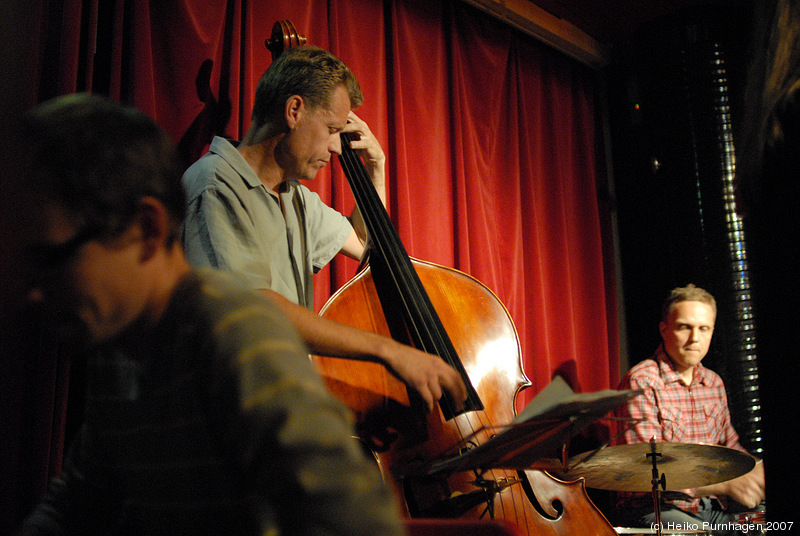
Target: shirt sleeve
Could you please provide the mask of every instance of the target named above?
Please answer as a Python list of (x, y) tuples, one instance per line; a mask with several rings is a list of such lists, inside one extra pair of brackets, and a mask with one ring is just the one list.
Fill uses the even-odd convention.
[(625, 432), (624, 439), (626, 444), (641, 443), (648, 443), (653, 436), (658, 441), (662, 441), (662, 432), (659, 420), (659, 409), (655, 390), (650, 382), (641, 380), (636, 377), (627, 377), (620, 389), (644, 390), (641, 394), (632, 398), (617, 411), (619, 417), (627, 417), (640, 421)]
[(720, 443), (721, 445), (739, 450), (745, 452), (747, 452), (741, 444), (738, 434), (733, 426), (727, 401), (727, 395), (723, 386), (721, 389), (720, 399), (722, 403), (723, 409), (722, 437)]
[(305, 534), (400, 535), (402, 528), (393, 495), (381, 479), (377, 465), (366, 457), (355, 439), (349, 411), (329, 394), (299, 342), (281, 318), (255, 318), (240, 311), (232, 322), (225, 322), (221, 337), (220, 349), (224, 352), (228, 343), (235, 353), (231, 378), (238, 385), (239, 405), (230, 433), (226, 434), (231, 452), (235, 452), (247, 486), (260, 504), (265, 529), (276, 523), (284, 534)]
[(339, 212), (325, 204), (316, 193), (301, 185), (298, 190), (303, 202), (308, 229), (309, 245), (309, 257), (315, 273), (327, 265), (342, 248), (353, 229), (349, 220)]
[[(267, 248), (255, 239), (260, 235), (254, 228), (252, 221), (234, 192), (227, 189), (223, 185), (207, 188), (189, 202), (183, 233), (183, 244), (189, 264), (200, 267), (207, 266), (237, 274), (242, 277), (247, 285), (252, 288), (271, 288), (272, 276), (270, 265), (266, 260)], [(268, 229), (260, 229), (260, 234), (271, 231)]]

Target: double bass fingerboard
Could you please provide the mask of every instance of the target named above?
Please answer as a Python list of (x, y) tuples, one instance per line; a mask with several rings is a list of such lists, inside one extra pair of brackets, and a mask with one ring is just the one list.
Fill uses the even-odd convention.
[[(391, 293), (391, 302), (401, 304), (405, 326), (416, 348), (440, 357), (460, 373), (468, 392), (468, 397), (463, 411), (483, 411), (484, 406), (472, 384), (452, 343), (422, 284), (416, 271), (376, 191), (361, 159), (350, 146), (353, 136), (349, 133), (342, 133), (342, 152), (339, 159), (367, 229), (370, 245), (370, 264), (374, 273), (379, 270), (391, 284), (378, 288), (379, 295), (383, 292)], [(444, 417), (449, 420), (457, 414), (452, 398), (445, 392), (439, 403)]]

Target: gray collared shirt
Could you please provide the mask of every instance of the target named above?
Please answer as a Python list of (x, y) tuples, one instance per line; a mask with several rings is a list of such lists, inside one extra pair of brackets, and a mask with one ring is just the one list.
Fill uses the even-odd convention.
[(215, 137), (208, 152), (184, 173), (183, 183), (187, 193), (188, 205), (182, 238), (188, 261), (196, 266), (209, 266), (239, 274), (253, 289), (272, 289), (292, 301), (309, 308), (313, 308), (313, 273), (325, 266), (343, 246), (352, 230), (349, 220), (322, 202), (318, 195), (296, 181), (289, 181), (286, 190), (278, 196), (267, 189), (234, 146), (223, 138)]

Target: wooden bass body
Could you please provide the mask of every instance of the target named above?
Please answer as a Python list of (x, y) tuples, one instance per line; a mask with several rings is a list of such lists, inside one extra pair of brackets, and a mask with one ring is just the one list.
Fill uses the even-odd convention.
[[(412, 264), (457, 352), (472, 385), (483, 403), (485, 409), (463, 413), (447, 420), (439, 409), (429, 413), (409, 392), (404, 383), (380, 363), (314, 356), (314, 360), (330, 390), (353, 411), (359, 438), (374, 456), (384, 475), (401, 497), (408, 516), (418, 518), (447, 518), (500, 519), (513, 522), (529, 534), (552, 534), (611, 535), (617, 533), (589, 499), (582, 482), (564, 483), (541, 471), (490, 470), (485, 472), (469, 470), (444, 477), (422, 477), (417, 472), (432, 461), (453, 455), (487, 440), (500, 425), (510, 423), (515, 415), (514, 400), (530, 383), (523, 370), (517, 333), (508, 311), (493, 292), (471, 276), (454, 269), (412, 259)], [(362, 270), (330, 299), (321, 312), (326, 318), (410, 344), (411, 340), (404, 323), (401, 304), (379, 294), (376, 287), (387, 275), (379, 263)]]

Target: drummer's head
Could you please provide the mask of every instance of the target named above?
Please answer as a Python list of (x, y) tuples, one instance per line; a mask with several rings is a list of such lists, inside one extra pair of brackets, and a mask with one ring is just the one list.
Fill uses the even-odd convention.
[(715, 298), (709, 292), (702, 288), (698, 287), (693, 284), (688, 284), (687, 286), (674, 288), (665, 300), (662, 306), (661, 319), (664, 323), (668, 319), (669, 315), (678, 303), (686, 301), (695, 301), (707, 304), (712, 310), (715, 316), (717, 311), (717, 307)]
[(716, 302), (712, 295), (703, 289), (690, 284), (673, 290), (665, 301), (662, 310), (662, 319), (658, 327), (664, 343), (664, 349), (674, 363), (677, 372), (683, 375), (687, 382), (691, 379), (694, 368), (708, 353), (713, 333), (717, 311)]

